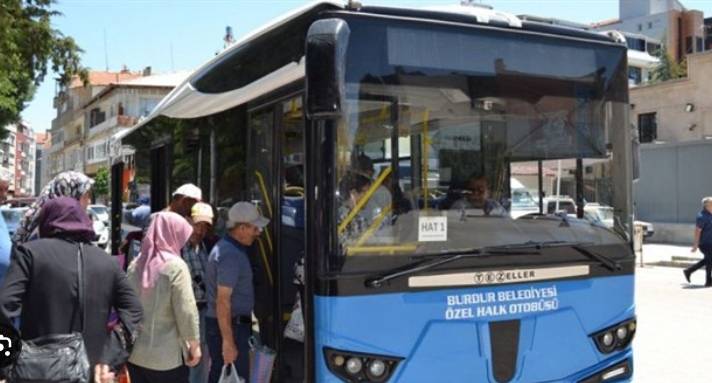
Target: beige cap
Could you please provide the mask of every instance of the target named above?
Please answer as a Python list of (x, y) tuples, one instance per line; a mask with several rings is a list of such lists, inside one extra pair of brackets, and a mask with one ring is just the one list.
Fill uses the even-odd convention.
[(214, 216), (212, 207), (208, 203), (199, 202), (192, 206), (191, 213), (191, 217), (194, 223), (200, 222), (204, 222), (208, 223), (212, 225)]

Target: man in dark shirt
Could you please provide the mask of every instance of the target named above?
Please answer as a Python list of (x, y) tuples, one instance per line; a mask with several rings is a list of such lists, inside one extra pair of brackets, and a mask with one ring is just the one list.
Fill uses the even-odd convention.
[(252, 313), (254, 306), (254, 290), (252, 269), (248, 256), (248, 249), (260, 235), (269, 220), (261, 215), (256, 206), (248, 202), (238, 202), (228, 211), (227, 235), (217, 243), (210, 253), (206, 270), (206, 284), (207, 302), (206, 323), (207, 343), (212, 360), (208, 382), (217, 383), (224, 364), (234, 363), (239, 375), (249, 380), (249, 353), (248, 340), (251, 335)]
[(693, 253), (700, 249), (705, 257), (700, 261), (683, 271), (686, 280), (690, 283), (690, 277), (692, 273), (704, 266), (706, 272), (705, 287), (712, 287), (712, 197), (705, 197), (702, 201), (703, 209), (698, 215), (696, 221), (696, 226), (694, 234), (694, 241), (692, 249)]

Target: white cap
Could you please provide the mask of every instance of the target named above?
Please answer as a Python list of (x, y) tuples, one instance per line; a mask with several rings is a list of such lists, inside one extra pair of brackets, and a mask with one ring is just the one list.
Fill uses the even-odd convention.
[(270, 220), (260, 214), (257, 208), (254, 204), (247, 202), (238, 202), (231, 207), (228, 213), (228, 227), (231, 228), (240, 223), (247, 223), (263, 228), (269, 223)]
[(180, 186), (173, 192), (172, 196), (181, 195), (200, 201), (202, 200), (202, 192), (200, 188), (193, 184), (188, 183)]

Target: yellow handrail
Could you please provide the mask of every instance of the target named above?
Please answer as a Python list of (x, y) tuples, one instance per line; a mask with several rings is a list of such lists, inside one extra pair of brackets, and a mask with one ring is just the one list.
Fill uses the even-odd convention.
[(257, 177), (260, 188), (262, 193), (265, 200), (265, 204), (267, 205), (270, 220), (273, 216), (273, 213), (270, 198), (269, 200), (269, 195), (267, 191), (263, 175), (258, 171), (256, 169), (255, 174)]
[(261, 238), (257, 238), (258, 245), (260, 250), (260, 254), (263, 260), (266, 272), (271, 286), (274, 286), (270, 263), (267, 257), (263, 242), (262, 242)]
[[(256, 169), (255, 174), (257, 178), (261, 193), (267, 207), (269, 214), (268, 218), (272, 219), (273, 215), (271, 201), (267, 192), (266, 186), (263, 175), (258, 171)], [(270, 234), (269, 229), (265, 226), (264, 231), (270, 252), (273, 252), (273, 245)]]
[(379, 215), (369, 227), (361, 236), (357, 242), (356, 241), (356, 246), (362, 246), (375, 232), (380, 227), (382, 223), (385, 219), (392, 211), (392, 204), (387, 206), (381, 211)]
[(350, 246), (346, 247), (346, 254), (351, 255), (369, 253), (385, 253), (392, 254), (401, 252), (414, 252), (417, 248), (417, 244), (407, 244), (403, 245), (394, 245), (372, 246)]
[[(384, 170), (370, 187), (366, 193), (356, 204), (349, 213), (339, 225), (338, 229), (338, 233), (342, 234), (355, 217), (363, 208), (367, 203), (378, 188), (383, 183), (385, 179), (392, 171), (392, 167), (389, 167)], [(344, 196), (344, 198), (348, 198), (348, 196)]]
[(424, 196), (424, 209), (427, 210), (428, 206), (429, 193), (428, 186), (429, 162), (429, 154), (428, 149), (431, 142), (429, 135), (429, 110), (425, 109), (423, 117), (423, 135), (422, 146), (423, 144), (422, 153), (423, 162), (422, 173), (422, 185)]

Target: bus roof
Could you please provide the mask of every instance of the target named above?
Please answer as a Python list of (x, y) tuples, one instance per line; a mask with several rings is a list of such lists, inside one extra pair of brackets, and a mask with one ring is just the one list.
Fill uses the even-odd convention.
[[(134, 126), (114, 135), (110, 141), (117, 142), (135, 130), (145, 125), (160, 116), (182, 119), (188, 119), (206, 116), (221, 112), (255, 99), (274, 90), (303, 78), (304, 74), (304, 62), (303, 57), (247, 84), (220, 92), (204, 92), (198, 89), (195, 84), (217, 70), (247, 46), (260, 38), (305, 16), (316, 17), (320, 12), (328, 10), (337, 11), (346, 9), (342, 1), (328, 0), (330, 1), (314, 1), (273, 20), (262, 27), (250, 33), (196, 69), (181, 83), (162, 99), (149, 115)], [(485, 24), (505, 28), (514, 28), (541, 33), (608, 42), (614, 42), (614, 38), (608, 35), (519, 19), (517, 16), (493, 10), (488, 7), (476, 5), (453, 5), (417, 9), (409, 8), (364, 6), (354, 11), (370, 14), (475, 24)]]

